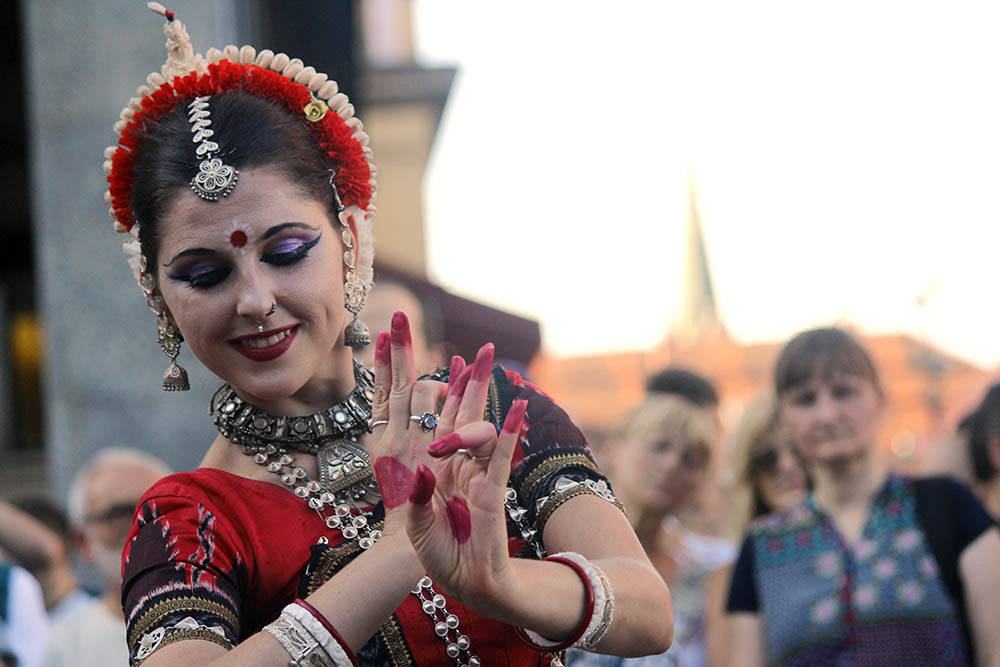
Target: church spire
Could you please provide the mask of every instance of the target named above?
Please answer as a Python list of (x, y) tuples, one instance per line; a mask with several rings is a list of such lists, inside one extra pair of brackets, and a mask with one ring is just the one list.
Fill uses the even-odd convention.
[(691, 342), (714, 336), (724, 330), (718, 314), (707, 257), (693, 176), (689, 180), (689, 206), (686, 235), (687, 235), (682, 282), (682, 296), (680, 306), (670, 330), (671, 338)]

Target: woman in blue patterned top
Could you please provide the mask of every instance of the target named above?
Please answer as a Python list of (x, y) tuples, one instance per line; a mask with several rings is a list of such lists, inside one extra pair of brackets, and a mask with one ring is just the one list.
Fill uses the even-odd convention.
[(775, 388), (780, 401), (780, 415), (800, 449), (814, 479), (813, 491), (801, 505), (753, 521), (735, 567), (728, 605), (734, 665), (941, 665), (1000, 664), (1000, 531), (965, 486), (943, 478), (916, 479), (888, 472), (879, 458), (876, 445), (886, 402), (880, 379), (868, 354), (850, 335), (836, 328), (801, 332), (785, 346), (775, 366)]

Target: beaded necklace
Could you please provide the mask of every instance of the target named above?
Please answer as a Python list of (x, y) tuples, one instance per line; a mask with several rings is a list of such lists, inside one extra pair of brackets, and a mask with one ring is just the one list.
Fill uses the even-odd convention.
[[(271, 415), (240, 399), (230, 384), (224, 384), (213, 394), (209, 412), (221, 434), (235, 444), (258, 464), (273, 473), (317, 514), (331, 530), (339, 530), (345, 539), (355, 541), (363, 551), (372, 547), (383, 534), (371, 525), (373, 513), (363, 508), (377, 505), (382, 499), (371, 467), (369, 453), (358, 440), (361, 434), (370, 431), (371, 408), (374, 392), (374, 381), (371, 371), (355, 361), (354, 370), (356, 385), (347, 398), (325, 410), (307, 416), (289, 417)], [(434, 590), (431, 577), (424, 575), (411, 590), (434, 627), (435, 635), (446, 643), (446, 653), (458, 667), (481, 667), (480, 659), (471, 653), (471, 640), (459, 631), (459, 617), (447, 610), (445, 597)], [(317, 456), (320, 480), (311, 480), (303, 467), (295, 464), (289, 449)], [(327, 544), (327, 537), (320, 537), (319, 544)]]

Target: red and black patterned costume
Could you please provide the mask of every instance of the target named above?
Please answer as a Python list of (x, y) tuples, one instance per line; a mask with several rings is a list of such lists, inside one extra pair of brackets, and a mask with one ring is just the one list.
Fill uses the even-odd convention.
[[(229, 648), (262, 629), (295, 597), (309, 595), (361, 552), (357, 543), (326, 527), (321, 518), (293, 493), (279, 486), (210, 468), (165, 477), (143, 496), (124, 553), (123, 600), (131, 662), (136, 665), (157, 648), (188, 637), (212, 641)], [(580, 431), (551, 399), (516, 375), (497, 366), (493, 372), (485, 417), (499, 429), (514, 399), (528, 400), (524, 430), (513, 459), (510, 486), (516, 490), (529, 523), (542, 536), (545, 523), (557, 507), (573, 496), (588, 492), (616, 502)], [(410, 595), (357, 655), (361, 665), (420, 665), (453, 663), (416, 597)], [(449, 598), (446, 607), (460, 618), (461, 627), (484, 665), (547, 665), (550, 659), (525, 645), (510, 626), (482, 617)], [(519, 527), (508, 519), (509, 549), (514, 556), (533, 557), (535, 552), (523, 541)], [(381, 503), (372, 509), (374, 527), (380, 527), (385, 514)], [(327, 537), (329, 544), (317, 544), (320, 537)]]

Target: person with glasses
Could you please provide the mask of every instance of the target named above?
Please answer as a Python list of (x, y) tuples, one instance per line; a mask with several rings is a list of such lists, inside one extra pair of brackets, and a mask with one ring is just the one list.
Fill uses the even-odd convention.
[(68, 509), (79, 555), (100, 574), (104, 588), (101, 596), (81, 606), (72, 614), (53, 625), (42, 664), (46, 667), (69, 666), (113, 667), (128, 665), (124, 620), (121, 602), (121, 555), (140, 497), (154, 483), (172, 471), (159, 459), (138, 450), (126, 448), (108, 448), (103, 450), (85, 467), (77, 472), (70, 488)]

